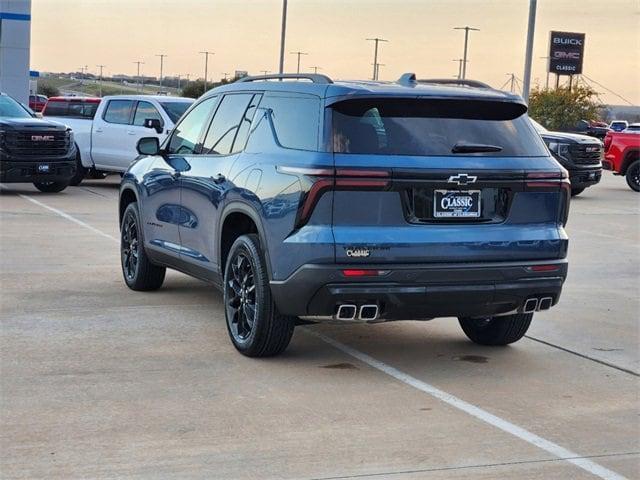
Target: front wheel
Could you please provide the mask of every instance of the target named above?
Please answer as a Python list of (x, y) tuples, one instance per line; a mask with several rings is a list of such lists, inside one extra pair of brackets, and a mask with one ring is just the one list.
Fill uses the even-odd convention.
[(628, 167), (625, 175), (627, 183), (631, 189), (637, 192), (640, 192), (640, 160), (636, 160)]
[(68, 183), (60, 182), (34, 182), (35, 187), (42, 192), (47, 193), (57, 193), (63, 191), (68, 185)]
[(236, 349), (246, 356), (253, 357), (273, 356), (282, 353), (288, 345), (293, 334), (296, 318), (282, 315), (278, 312), (271, 296), (266, 266), (257, 234), (240, 236), (232, 245), (226, 263), (224, 279), (224, 295), (225, 315), (229, 336)]
[(75, 175), (71, 179), (69, 185), (74, 186), (78, 186), (82, 181), (87, 173), (87, 169), (83, 166), (81, 160), (79, 151), (76, 155), (76, 171)]
[(520, 340), (526, 333), (533, 317), (533, 313), (519, 313), (511, 315), (477, 318), (460, 318), (459, 322), (466, 336), (475, 343), (483, 345), (506, 345)]
[(130, 289), (140, 291), (150, 291), (159, 289), (164, 281), (166, 270), (165, 268), (153, 264), (149, 259), (144, 248), (142, 237), (141, 225), (137, 208), (137, 204), (134, 202), (127, 206), (123, 216), (121, 227), (121, 263), (123, 275), (125, 282)]

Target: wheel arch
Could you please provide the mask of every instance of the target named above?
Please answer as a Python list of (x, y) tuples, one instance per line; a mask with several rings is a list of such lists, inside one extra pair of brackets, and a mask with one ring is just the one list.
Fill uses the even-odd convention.
[(628, 168), (632, 163), (640, 158), (640, 149), (635, 148), (625, 151), (624, 158), (620, 172), (623, 175), (625, 175)]
[[(255, 233), (258, 235), (265, 258), (267, 270), (270, 279), (272, 278), (272, 274), (270, 257), (267, 236), (260, 216), (254, 207), (242, 202), (233, 202), (226, 206), (223, 211), (221, 216), (216, 237), (218, 241), (218, 248), (217, 255), (219, 262), (221, 276), (224, 276), (224, 272), (227, 255), (233, 242), (239, 236), (248, 233)], [(246, 220), (250, 221), (253, 228), (240, 224), (239, 228), (235, 228), (228, 222), (241, 222)]]
[(119, 224), (121, 226), (124, 213), (126, 209), (130, 204), (134, 202), (138, 202), (138, 195), (136, 190), (133, 186), (129, 185), (125, 185), (120, 189), (119, 202), (119, 208), (118, 212)]

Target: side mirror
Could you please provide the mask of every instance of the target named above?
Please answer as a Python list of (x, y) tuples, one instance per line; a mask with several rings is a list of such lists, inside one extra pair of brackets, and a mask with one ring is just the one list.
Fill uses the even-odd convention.
[(160, 154), (160, 146), (158, 138), (154, 137), (144, 137), (139, 139), (136, 147), (139, 154), (144, 155), (149, 155), (151, 156)]
[(162, 133), (163, 129), (161, 122), (159, 119), (155, 118), (153, 119), (149, 118), (144, 120), (144, 126), (147, 128), (154, 129), (158, 134)]

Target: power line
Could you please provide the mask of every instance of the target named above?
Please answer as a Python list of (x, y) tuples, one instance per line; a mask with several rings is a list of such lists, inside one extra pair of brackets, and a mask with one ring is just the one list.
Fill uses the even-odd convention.
[(606, 87), (598, 82), (583, 74), (582, 73), (582, 77), (606, 90), (608, 92), (612, 94), (621, 99), (627, 103), (632, 106), (637, 106), (622, 96)]

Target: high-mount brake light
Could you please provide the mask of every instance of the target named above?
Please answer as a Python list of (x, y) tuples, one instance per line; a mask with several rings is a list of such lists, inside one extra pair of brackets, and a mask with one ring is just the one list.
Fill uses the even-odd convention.
[(307, 167), (279, 166), (278, 172), (300, 175), (308, 178), (313, 182), (300, 205), (296, 222), (296, 228), (300, 228), (307, 223), (320, 197), (328, 190), (377, 190), (386, 189), (391, 183), (391, 172), (387, 170), (375, 169), (358, 169), (354, 168), (338, 169), (319, 167)]

